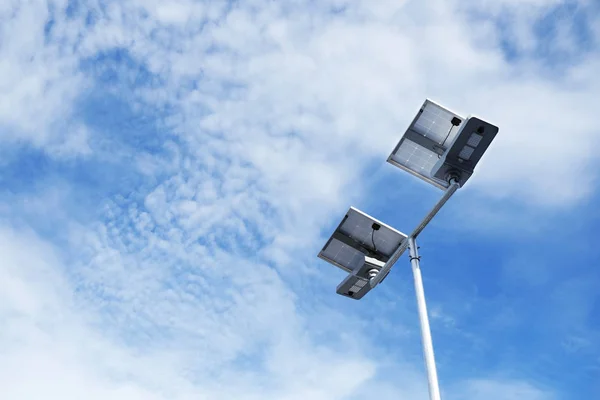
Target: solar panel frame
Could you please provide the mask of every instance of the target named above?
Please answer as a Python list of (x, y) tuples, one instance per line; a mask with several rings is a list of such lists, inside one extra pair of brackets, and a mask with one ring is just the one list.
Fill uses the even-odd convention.
[[(432, 170), (437, 161), (446, 151), (458, 133), (465, 118), (427, 98), (419, 111), (398, 143), (388, 158), (387, 162), (443, 190), (449, 187), (449, 183), (432, 175)], [(456, 118), (461, 122), (456, 126), (451, 122)]]
[[(375, 232), (374, 239), (377, 256), (386, 262), (407, 237), (405, 234), (353, 207), (351, 207), (319, 253), (318, 257), (339, 268), (349, 273), (358, 268), (363, 267), (365, 255), (374, 250), (371, 241), (372, 224), (377, 223), (381, 228)], [(347, 243), (340, 241), (344, 239)]]

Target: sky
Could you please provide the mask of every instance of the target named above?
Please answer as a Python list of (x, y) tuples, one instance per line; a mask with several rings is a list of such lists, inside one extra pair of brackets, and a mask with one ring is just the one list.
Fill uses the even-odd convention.
[(600, 210), (598, 99), (600, 85), (600, 4), (592, 0), (429, 0), (257, 0), (233, 1), (152, 0), (78, 1), (5, 0), (0, 3), (0, 385), (3, 399), (286, 400), (427, 399), (427, 388), (412, 279), (407, 256), (401, 258), (385, 281), (359, 302), (334, 293), (345, 273), (315, 257), (350, 205), (409, 233), (442, 193), (387, 163), (386, 159), (425, 98), (431, 98), (461, 115), (475, 114), (499, 126), (501, 130), (468, 184), (462, 187), (419, 238), (422, 266), (442, 395), (447, 400), (547, 400), (600, 398)]

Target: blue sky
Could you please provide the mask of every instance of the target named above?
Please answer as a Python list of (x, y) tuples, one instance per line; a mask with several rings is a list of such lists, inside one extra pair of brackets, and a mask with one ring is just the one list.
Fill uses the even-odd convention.
[(334, 294), (344, 275), (315, 256), (351, 204), (404, 232), (409, 232), (441, 194), (384, 162), (424, 98), (429, 97), (464, 115), (476, 114), (500, 126), (500, 133), (467, 186), (459, 191), (420, 238), (423, 273), (444, 400), (552, 400), (600, 398), (600, 322), (599, 223), (597, 95), (600, 91), (600, 9), (593, 1), (369, 1), (365, 0), (225, 1), (11, 1), (0, 4), (0, 381), (5, 399), (360, 399), (426, 399), (427, 391), (411, 272), (404, 256), (383, 284), (358, 303)]

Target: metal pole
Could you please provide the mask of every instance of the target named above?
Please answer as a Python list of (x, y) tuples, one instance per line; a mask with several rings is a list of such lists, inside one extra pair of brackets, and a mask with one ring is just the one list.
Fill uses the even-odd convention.
[(428, 379), (429, 395), (430, 400), (441, 400), (438, 380), (435, 362), (432, 339), (427, 311), (426, 303), (420, 267), (420, 256), (419, 258), (415, 237), (412, 236), (408, 238), (410, 259), (413, 272), (416, 296), (421, 329), (423, 350)]
[[(409, 238), (416, 238), (450, 198), (460, 186), (456, 181), (452, 181), (451, 185), (446, 190), (442, 197), (409, 236)], [(392, 255), (376, 276), (370, 279), (371, 288), (373, 288), (381, 282), (389, 272), (392, 267), (399, 258), (402, 255), (409, 245), (409, 240), (405, 240), (397, 250)]]

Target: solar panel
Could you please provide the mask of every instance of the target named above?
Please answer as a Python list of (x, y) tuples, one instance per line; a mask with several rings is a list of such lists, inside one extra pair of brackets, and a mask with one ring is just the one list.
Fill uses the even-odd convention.
[(364, 253), (344, 243), (337, 239), (332, 238), (318, 256), (348, 272), (349, 272), (360, 266), (364, 261)]
[[(348, 272), (354, 271), (364, 266), (365, 254), (386, 262), (394, 252), (406, 238), (406, 235), (379, 221), (352, 206), (318, 255), (322, 259)], [(377, 229), (373, 229), (374, 223)]]
[(449, 185), (446, 181), (439, 179), (432, 175), (432, 168), (452, 143), (464, 120), (462, 117), (428, 99), (427, 99), (388, 159), (390, 163), (432, 184), (441, 189), (446, 189)]

